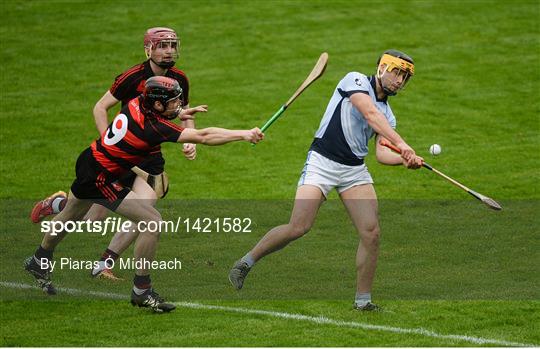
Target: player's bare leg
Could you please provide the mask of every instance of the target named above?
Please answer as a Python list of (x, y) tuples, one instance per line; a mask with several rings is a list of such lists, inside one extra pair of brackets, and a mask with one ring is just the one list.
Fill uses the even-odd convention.
[[(94, 277), (99, 277), (111, 280), (124, 280), (115, 276), (107, 264), (107, 260), (115, 260), (138, 238), (138, 232), (130, 230), (124, 231), (118, 230), (111, 240), (107, 248), (102, 255), (101, 259), (98, 266), (92, 270), (91, 275)], [(140, 177), (136, 177), (133, 184), (132, 189), (139, 197), (141, 201), (143, 200), (154, 207), (157, 200), (156, 193), (144, 179)]]
[(108, 216), (110, 212), (106, 207), (96, 204), (95, 203), (85, 215), (83, 219), (85, 221), (89, 220), (92, 221), (102, 221)]
[[(136, 178), (133, 184), (132, 190), (138, 195), (139, 199), (152, 206), (155, 206), (157, 199), (156, 193), (154, 191), (146, 181), (140, 177), (136, 177)], [(129, 232), (117, 232), (113, 237), (108, 247), (110, 250), (114, 251), (119, 255), (123, 253), (131, 244), (137, 238), (138, 234)]]
[[(69, 221), (79, 221), (85, 214), (88, 211), (92, 204), (89, 200), (81, 200), (75, 197), (71, 190), (69, 193), (68, 200), (64, 209), (53, 218), (52, 221), (66, 222)], [(54, 249), (58, 244), (66, 235), (68, 233), (60, 232), (55, 236), (46, 233), (42, 241), (42, 246), (46, 249)]]
[[(131, 297), (132, 304), (142, 307), (149, 307), (158, 312), (168, 312), (176, 309), (173, 304), (165, 302), (152, 288), (149, 270), (142, 268), (138, 268), (135, 273), (134, 284)], [(134, 192), (130, 192), (115, 211), (135, 223), (155, 221), (160, 228), (161, 217), (160, 213), (147, 201), (142, 199)], [(160, 234), (159, 228), (158, 231), (145, 231), (139, 232), (135, 245), (134, 254), (135, 260), (144, 263), (151, 263), (154, 259)]]
[(284, 247), (289, 243), (301, 237), (310, 230), (314, 222), (320, 206), (324, 199), (322, 192), (319, 188), (311, 185), (303, 185), (298, 188), (296, 194), (294, 207), (288, 224), (278, 226), (270, 230), (257, 244), (250, 252), (251, 255), (255, 262), (263, 257)]
[[(67, 234), (65, 231), (59, 231), (54, 235), (50, 233), (45, 234), (39, 247), (35, 254), (25, 260), (24, 267), (26, 271), (33, 275), (40, 287), (48, 294), (53, 295), (57, 293), (52, 283), (50, 277), (50, 272), (52, 271), (51, 264), (55, 247), (60, 243)], [(77, 221), (81, 219), (91, 206), (91, 202), (84, 200), (79, 200), (70, 192), (68, 201), (65, 207), (53, 220), (58, 222)]]
[(359, 234), (360, 242), (357, 251), (356, 259), (357, 273), (357, 289), (355, 301), (355, 308), (361, 310), (378, 310), (378, 307), (371, 302), (371, 292), (377, 264), (380, 230), (378, 220), (378, 206), (376, 194), (372, 184), (366, 184), (365, 185), (355, 186), (340, 194), (341, 199), (349, 214)]
[(265, 256), (281, 249), (291, 242), (301, 237), (310, 230), (314, 222), (320, 206), (324, 199), (322, 192), (318, 187), (310, 185), (302, 185), (297, 189), (294, 206), (289, 223), (275, 227), (268, 232), (256, 245), (252, 250), (241, 259), (236, 262), (229, 274), (229, 280), (236, 289), (241, 289), (248, 272), (254, 264), (256, 262)]

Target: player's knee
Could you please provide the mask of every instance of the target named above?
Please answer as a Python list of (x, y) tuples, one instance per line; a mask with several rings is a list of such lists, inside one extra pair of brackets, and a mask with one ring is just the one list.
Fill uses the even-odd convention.
[(107, 216), (107, 214), (97, 213), (88, 213), (83, 217), (83, 221), (89, 221), (93, 222), (98, 221), (103, 221)]
[(138, 227), (139, 233), (146, 234), (159, 238), (159, 237), (163, 231), (164, 227), (164, 222), (156, 217), (156, 219), (147, 220), (141, 221), (138, 223)]
[(301, 237), (310, 231), (311, 227), (311, 225), (307, 224), (297, 223), (295, 224), (289, 224), (290, 229), (289, 230), (289, 236), (292, 240), (297, 239)]
[(91, 207), (91, 209), (83, 216), (83, 221), (88, 221), (88, 220), (93, 222), (96, 221), (101, 221), (105, 220), (108, 215), (108, 211), (107, 209), (103, 207), (98, 205), (95, 205)]
[(158, 223), (162, 221), (162, 217), (160, 213), (152, 207), (149, 220), (152, 221), (158, 222)]
[(373, 224), (375, 225), (368, 226), (362, 233), (362, 238), (361, 236), (362, 243), (366, 246), (368, 246), (374, 248), (378, 248), (380, 240), (380, 229), (378, 224)]
[(160, 213), (153, 206), (148, 203), (145, 203), (142, 207), (142, 213), (140, 217), (139, 216), (139, 221), (144, 222), (146, 223), (144, 224), (154, 225), (158, 225), (162, 221), (162, 217)]
[(158, 198), (158, 197), (155, 191), (151, 190), (147, 190), (149, 191), (145, 191), (140, 194), (138, 194), (140, 199), (146, 201), (151, 204), (153, 205)]

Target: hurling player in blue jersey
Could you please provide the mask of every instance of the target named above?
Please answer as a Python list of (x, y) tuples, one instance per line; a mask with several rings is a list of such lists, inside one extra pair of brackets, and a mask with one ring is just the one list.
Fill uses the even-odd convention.
[[(235, 263), (229, 274), (229, 279), (235, 288), (241, 289), (248, 273), (256, 262), (265, 256), (284, 247), (289, 243), (307, 233), (313, 224), (320, 206), (334, 187), (336, 189), (358, 232), (360, 241), (356, 254), (357, 276), (357, 286), (354, 308), (360, 310), (380, 310), (378, 306), (371, 301), (371, 291), (377, 263), (380, 230), (378, 220), (378, 206), (372, 178), (364, 162), (368, 152), (368, 140), (376, 135), (375, 152), (378, 162), (387, 165), (402, 165), (413, 170), (421, 167), (423, 161), (395, 130), (396, 119), (388, 103), (388, 97), (396, 95), (414, 74), (414, 63), (412, 58), (404, 53), (394, 50), (388, 50), (382, 54), (378, 61), (376, 74), (370, 77), (358, 72), (350, 72), (339, 82), (329, 102), (308, 154), (298, 185), (294, 206), (289, 223), (272, 229), (243, 257)], [(401, 155), (392, 152), (380, 144), (383, 138), (391, 142), (401, 150)]]

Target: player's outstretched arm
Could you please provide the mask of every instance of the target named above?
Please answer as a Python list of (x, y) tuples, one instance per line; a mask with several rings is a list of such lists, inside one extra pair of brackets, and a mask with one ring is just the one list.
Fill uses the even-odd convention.
[(232, 130), (214, 127), (211, 127), (198, 130), (196, 129), (184, 129), (179, 137), (177, 141), (181, 143), (199, 143), (207, 145), (220, 145), (235, 141), (245, 141), (253, 143), (257, 143), (263, 139), (264, 135), (259, 128), (254, 128), (250, 130)]
[(362, 113), (373, 130), (387, 139), (401, 150), (401, 157), (409, 161), (416, 153), (391, 126), (383, 115), (378, 110), (369, 96), (362, 93), (356, 93), (350, 96), (351, 103)]

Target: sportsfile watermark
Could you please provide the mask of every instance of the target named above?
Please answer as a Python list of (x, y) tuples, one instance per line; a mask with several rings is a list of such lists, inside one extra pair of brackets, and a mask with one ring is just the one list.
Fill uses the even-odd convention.
[(83, 221), (41, 221), (41, 232), (52, 236), (56, 236), (60, 233), (87, 233), (98, 234), (103, 236), (109, 233), (123, 232), (156, 233), (222, 233), (251, 233), (253, 223), (251, 218), (247, 217), (200, 217), (196, 218), (184, 217), (179, 217), (174, 221), (170, 220), (154, 221), (141, 221), (136, 223), (119, 217), (108, 217), (102, 221), (93, 221), (89, 220)]
[[(380, 252), (375, 281), (378, 286), (374, 291), (375, 299), (405, 300), (531, 300), (540, 299), (538, 264), (538, 229), (531, 229), (540, 225), (540, 200), (502, 200), (503, 211), (492, 210), (466, 195), (462, 200), (448, 199), (426, 200), (398, 200), (380, 199), (377, 204), (380, 229)], [(165, 269), (150, 268), (153, 279), (171, 300), (192, 297), (211, 300), (236, 300), (238, 295), (227, 281), (229, 272), (235, 263), (244, 256), (269, 232), (288, 223), (295, 203), (292, 198), (280, 200), (251, 200), (169, 199), (157, 201), (157, 209), (168, 224), (163, 226), (155, 260)], [(355, 262), (360, 241), (359, 234), (344, 205), (337, 197), (320, 203), (316, 220), (307, 233), (278, 252), (258, 260), (245, 280), (243, 298), (253, 300), (329, 299), (351, 301), (354, 296), (357, 273)], [(69, 234), (55, 251), (53, 258), (55, 262), (53, 280), (59, 287), (71, 288), (82, 278), (87, 278), (98, 260), (102, 258), (118, 228), (128, 220), (115, 214), (109, 220), (103, 219), (101, 229), (87, 229), (95, 233)], [(34, 205), (34, 200), (0, 199), (0, 242), (4, 247), (0, 256), (0, 270), (6, 282), (13, 281), (13, 268), (22, 264), (24, 259), (34, 254), (43, 238), (39, 224), (31, 225), (27, 213)], [(133, 277), (133, 262), (128, 267), (127, 260), (136, 256), (131, 244), (116, 260), (112, 272), (118, 277), (129, 280)], [(0, 300), (24, 300), (28, 298), (27, 292), (1, 292)], [(182, 263), (182, 270), (173, 264), (175, 258)], [(136, 228), (135, 223), (126, 223), (125, 228)], [(67, 229), (77, 228), (70, 223)], [(24, 282), (34, 282), (31, 277)]]

